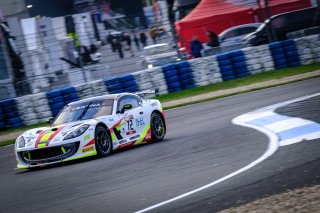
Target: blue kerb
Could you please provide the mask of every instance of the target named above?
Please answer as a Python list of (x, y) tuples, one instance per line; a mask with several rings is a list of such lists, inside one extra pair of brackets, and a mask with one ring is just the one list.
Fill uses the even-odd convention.
[(313, 124), (308, 124), (294, 128), (283, 131), (278, 133), (279, 138), (282, 140), (290, 139), (293, 138), (304, 135), (313, 133), (318, 132), (320, 133), (320, 125), (316, 123), (311, 123)]
[(273, 115), (272, 115), (264, 117), (249, 121), (249, 122), (246, 123), (251, 124), (259, 126), (263, 126), (267, 125), (280, 121), (290, 119), (290, 117), (280, 115), (277, 114)]

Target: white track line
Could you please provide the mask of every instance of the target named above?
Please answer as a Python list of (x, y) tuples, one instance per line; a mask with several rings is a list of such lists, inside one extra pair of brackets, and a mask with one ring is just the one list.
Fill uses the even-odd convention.
[[(157, 204), (141, 210), (140, 210), (135, 213), (140, 213), (148, 211), (167, 204), (178, 200), (193, 194), (195, 193), (206, 189), (233, 177), (245, 171), (246, 171), (255, 166), (269, 157), (278, 150), (278, 139), (276, 135), (271, 132), (268, 131), (259, 127), (251, 125), (246, 125), (249, 127), (254, 128), (266, 134), (269, 138), (270, 139), (268, 148), (264, 154), (256, 160), (244, 167), (224, 177), (210, 183), (194, 190), (183, 194), (173, 198)], [(232, 121), (236, 124), (238, 124), (236, 120), (236, 119)]]
[(264, 128), (245, 123), (244, 120), (246, 116), (243, 116), (250, 114), (254, 112), (260, 112), (269, 110), (272, 111), (277, 108), (299, 101), (303, 100), (320, 95), (320, 93), (302, 97), (284, 102), (265, 107), (243, 115), (237, 117), (232, 120), (233, 123), (239, 125), (244, 126), (255, 129), (267, 135), (269, 139), (269, 143), (268, 148), (263, 155), (251, 163), (244, 167), (224, 177), (210, 183), (201, 187), (183, 194), (162, 202), (146, 208), (135, 212), (136, 213), (142, 213), (159, 207), (173, 202), (186, 197), (203, 190), (218, 184), (237, 175), (250, 169), (265, 160), (276, 152), (279, 146), (278, 139), (277, 135), (270, 131)]

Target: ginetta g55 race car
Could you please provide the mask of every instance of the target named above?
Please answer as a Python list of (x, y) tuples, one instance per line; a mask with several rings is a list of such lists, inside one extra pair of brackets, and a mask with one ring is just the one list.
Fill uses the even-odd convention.
[(150, 141), (162, 141), (166, 133), (166, 126), (164, 113), (161, 105), (158, 100), (148, 99), (143, 99), (144, 93), (137, 94), (125, 93), (101, 96), (82, 100), (66, 105), (55, 119), (51, 123), (49, 127), (36, 128), (28, 131), (19, 136), (16, 140), (15, 147), (15, 151), (17, 162), (17, 168), (30, 168), (64, 161), (68, 161), (94, 155), (105, 156), (109, 155), (111, 151), (125, 147), (136, 145)]

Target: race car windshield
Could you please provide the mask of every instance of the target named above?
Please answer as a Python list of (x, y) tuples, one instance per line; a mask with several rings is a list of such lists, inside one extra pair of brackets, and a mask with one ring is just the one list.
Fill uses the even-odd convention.
[(65, 107), (55, 120), (52, 126), (81, 120), (85, 120), (100, 117), (100, 116), (111, 115), (113, 106), (113, 99), (105, 99), (103, 100), (97, 100), (79, 103), (72, 103), (66, 106)]

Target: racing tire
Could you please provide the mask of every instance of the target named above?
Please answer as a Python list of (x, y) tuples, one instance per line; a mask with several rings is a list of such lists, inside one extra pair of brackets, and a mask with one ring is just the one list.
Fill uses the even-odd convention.
[(152, 112), (150, 121), (151, 120), (150, 126), (152, 138), (153, 143), (154, 142), (158, 142), (162, 141), (166, 133), (166, 129), (165, 122), (163, 118), (160, 113), (156, 112)]
[(96, 146), (97, 155), (101, 157), (104, 157), (109, 155), (112, 149), (112, 143), (111, 138), (109, 133), (105, 128), (101, 126), (97, 126), (95, 130), (95, 148)]

